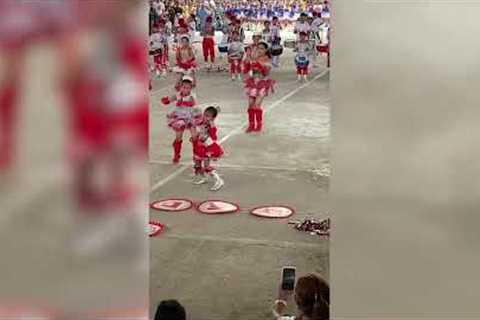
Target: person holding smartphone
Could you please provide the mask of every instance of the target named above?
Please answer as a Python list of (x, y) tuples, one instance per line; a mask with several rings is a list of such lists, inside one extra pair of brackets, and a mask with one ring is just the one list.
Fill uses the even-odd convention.
[[(292, 273), (294, 278), (294, 268), (290, 267), (285, 267), (282, 272), (282, 282), (279, 287), (277, 299), (275, 302), (272, 310), (276, 320), (329, 320), (329, 284), (322, 278), (314, 274), (309, 274), (301, 277), (297, 280), (296, 285), (292, 288)], [(285, 314), (289, 299), (293, 295), (297, 310), (297, 315), (293, 316)]]

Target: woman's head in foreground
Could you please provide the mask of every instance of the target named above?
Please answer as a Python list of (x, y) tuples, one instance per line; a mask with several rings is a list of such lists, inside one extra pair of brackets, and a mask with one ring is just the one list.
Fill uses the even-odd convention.
[(184, 307), (176, 300), (165, 300), (160, 302), (157, 308), (155, 315), (154, 320), (186, 320), (186, 313)]
[(329, 286), (327, 282), (317, 275), (309, 274), (298, 279), (295, 287), (294, 298), (300, 312), (305, 316), (313, 320), (329, 320)]

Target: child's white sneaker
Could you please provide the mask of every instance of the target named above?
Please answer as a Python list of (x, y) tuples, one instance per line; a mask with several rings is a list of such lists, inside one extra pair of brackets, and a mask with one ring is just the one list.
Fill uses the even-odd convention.
[(204, 175), (196, 175), (193, 180), (192, 183), (195, 185), (199, 185), (204, 184), (208, 182), (208, 177), (207, 177)]
[(242, 81), (242, 78), (241, 74), (238, 74), (237, 77), (238, 81)]
[(235, 75), (232, 75), (231, 78), (232, 81), (235, 81), (236, 79)]
[(212, 191), (217, 191), (221, 189), (224, 185), (224, 181), (215, 171), (211, 173), (211, 174), (215, 181), (214, 185), (209, 189)]

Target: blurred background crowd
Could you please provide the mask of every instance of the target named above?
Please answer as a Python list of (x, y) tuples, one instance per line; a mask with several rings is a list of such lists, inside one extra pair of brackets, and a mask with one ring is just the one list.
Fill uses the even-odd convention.
[(177, 20), (181, 17), (195, 21), (196, 30), (201, 30), (205, 22), (206, 17), (210, 16), (214, 17), (216, 29), (220, 31), (225, 23), (225, 17), (230, 17), (235, 16), (243, 20), (248, 30), (253, 29), (259, 26), (264, 20), (271, 20), (274, 16), (278, 17), (281, 22), (284, 26), (291, 26), (293, 22), (297, 20), (302, 12), (304, 12), (313, 17), (314, 12), (322, 13), (327, 19), (330, 15), (330, 3), (326, 0), (262, 0), (255, 1), (238, 0), (234, 1), (222, 0), (150, 0), (151, 4), (150, 21), (150, 25), (154, 25), (160, 18), (166, 19), (175, 25)]

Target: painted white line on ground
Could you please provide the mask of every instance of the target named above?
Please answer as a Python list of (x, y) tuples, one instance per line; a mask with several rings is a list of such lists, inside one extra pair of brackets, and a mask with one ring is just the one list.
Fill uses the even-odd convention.
[[(285, 167), (263, 166), (235, 165), (237, 164), (227, 164), (221, 163), (223, 164), (217, 166), (220, 168), (228, 168), (237, 169), (260, 170), (282, 171), (295, 172), (309, 172), (313, 170), (315, 168), (303, 168)], [(149, 161), (150, 164), (170, 165), (173, 164), (169, 161), (164, 161), (158, 160), (160, 161), (152, 160), (154, 161)], [(191, 162), (181, 162), (180, 165), (188, 166), (191, 165)]]
[[(315, 81), (319, 79), (328, 73), (328, 69), (326, 69), (311, 80), (303, 84), (273, 103), (271, 105), (264, 109), (264, 115), (268, 114), (272, 110), (283, 103), (291, 97), (298, 93), (298, 92), (311, 85)], [(248, 125), (248, 121), (244, 121), (241, 126), (233, 130), (228, 134), (222, 138), (219, 142), (221, 144), (240, 132)]]
[(168, 86), (164, 87), (163, 87), (155, 91), (150, 93), (150, 96), (154, 96), (158, 95), (158, 94), (163, 92), (167, 92), (169, 88), (168, 87)]
[(164, 234), (161, 238), (173, 239), (180, 240), (189, 240), (197, 242), (207, 242), (205, 241), (215, 242), (232, 243), (244, 245), (261, 246), (273, 247), (284, 248), (313, 248), (318, 249), (319, 243), (317, 242), (293, 242), (289, 241), (269, 240), (264, 240), (248, 238), (230, 238), (213, 236), (177, 235), (172, 235)]
[[(273, 103), (271, 105), (264, 109), (264, 113), (267, 114), (276, 107), (280, 105), (303, 89), (311, 85), (315, 81), (319, 79), (328, 73), (330, 69), (326, 69), (320, 73), (311, 80), (303, 84)], [(169, 182), (174, 179), (185, 171), (191, 165), (179, 165), (181, 166), (172, 173), (163, 179), (159, 181), (152, 186), (150, 191), (153, 192)], [(233, 130), (221, 139), (219, 141), (220, 144), (222, 144), (233, 136), (241, 132), (247, 125), (247, 121), (244, 121), (240, 126)]]

